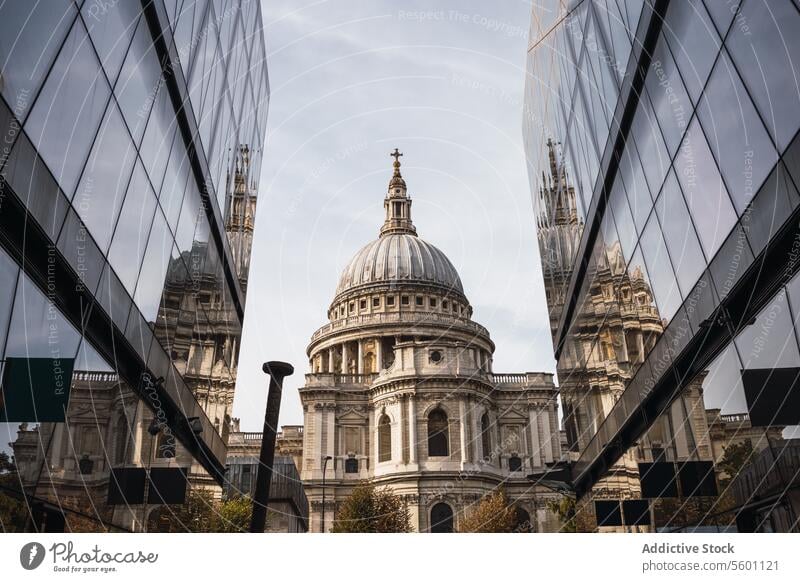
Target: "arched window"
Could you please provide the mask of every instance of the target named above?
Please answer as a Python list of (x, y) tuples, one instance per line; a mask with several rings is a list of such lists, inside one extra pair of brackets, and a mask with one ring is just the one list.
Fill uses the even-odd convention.
[(428, 457), (445, 457), (449, 456), (448, 421), (447, 415), (442, 409), (436, 408), (428, 415)]
[(509, 469), (512, 472), (516, 472), (521, 471), (522, 467), (522, 462), (520, 458), (515, 454), (510, 457), (508, 461)]
[(382, 462), (391, 460), (391, 425), (389, 417), (384, 413), (379, 420), (378, 431), (378, 444), (379, 448), (378, 461)]
[(454, 529), (453, 524), (453, 512), (450, 506), (445, 503), (438, 503), (431, 508), (430, 521), (430, 529), (431, 533), (452, 533)]
[(485, 461), (489, 462), (491, 459), (491, 445), (490, 422), (488, 413), (484, 413), (481, 418), (481, 434), (482, 454)]

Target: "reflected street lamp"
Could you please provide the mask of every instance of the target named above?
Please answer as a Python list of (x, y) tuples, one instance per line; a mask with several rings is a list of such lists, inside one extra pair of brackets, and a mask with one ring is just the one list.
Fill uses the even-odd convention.
[(321, 533), (325, 533), (325, 513), (326, 491), (325, 487), (326, 473), (326, 469), (328, 461), (333, 459), (331, 456), (325, 456), (323, 459), (323, 465), (322, 488), (322, 500), (321, 523)]

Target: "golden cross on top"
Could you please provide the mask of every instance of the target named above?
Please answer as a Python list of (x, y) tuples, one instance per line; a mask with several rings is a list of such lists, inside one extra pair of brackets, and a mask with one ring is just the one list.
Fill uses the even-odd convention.
[(399, 157), (401, 157), (404, 155), (400, 152), (399, 152), (398, 148), (395, 148), (394, 152), (390, 154), (390, 156), (395, 158), (395, 162), (399, 162)]

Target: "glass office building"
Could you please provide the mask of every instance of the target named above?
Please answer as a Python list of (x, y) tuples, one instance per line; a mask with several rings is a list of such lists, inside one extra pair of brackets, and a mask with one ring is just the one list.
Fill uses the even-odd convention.
[(607, 525), (665, 530), (719, 528), (743, 531), (798, 531), (800, 512), (800, 318), (800, 136), (800, 83), (795, 72), (800, 58), (800, 8), (793, 0), (581, 0), (547, 0), (534, 6), (528, 55), (524, 117), (525, 144), (561, 394), (563, 427), (568, 439), (568, 471), (589, 529)]
[(221, 493), (243, 315), (269, 91), (261, 9), (256, 0), (147, 0), (137, 1), (60, 0), (51, 2), (8, 2), (0, 6), (0, 111), (0, 344), (3, 355), (0, 415), (0, 531), (86, 531), (159, 529), (194, 487)]

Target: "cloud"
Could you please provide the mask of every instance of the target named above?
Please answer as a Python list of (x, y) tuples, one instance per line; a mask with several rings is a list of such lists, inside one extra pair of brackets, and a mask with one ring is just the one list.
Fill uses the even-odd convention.
[(391, 172), (389, 153), (395, 146), (404, 151), (403, 170), (413, 201), (413, 218), (421, 236), (443, 250), (457, 267), (475, 311), (475, 319), (488, 327), (497, 346), (494, 363), (499, 371), (553, 370), (552, 347), (540, 271), (521, 132), (529, 3), (440, 2), (405, 2), (402, 10), (440, 13), (441, 17), (422, 19), (401, 15), (397, 4), (388, 1), (310, 2), (263, 2), (272, 92), (244, 330), (234, 411), (245, 429), (258, 429), (262, 423), (267, 381), (260, 369), (264, 360), (284, 359), (294, 364), (297, 373), (286, 381), (281, 419), (282, 424), (302, 424), (302, 412), (297, 391), (308, 368), (306, 348), (312, 332), (323, 324), (342, 268), (360, 247), (376, 237), (383, 218), (383, 199)]

